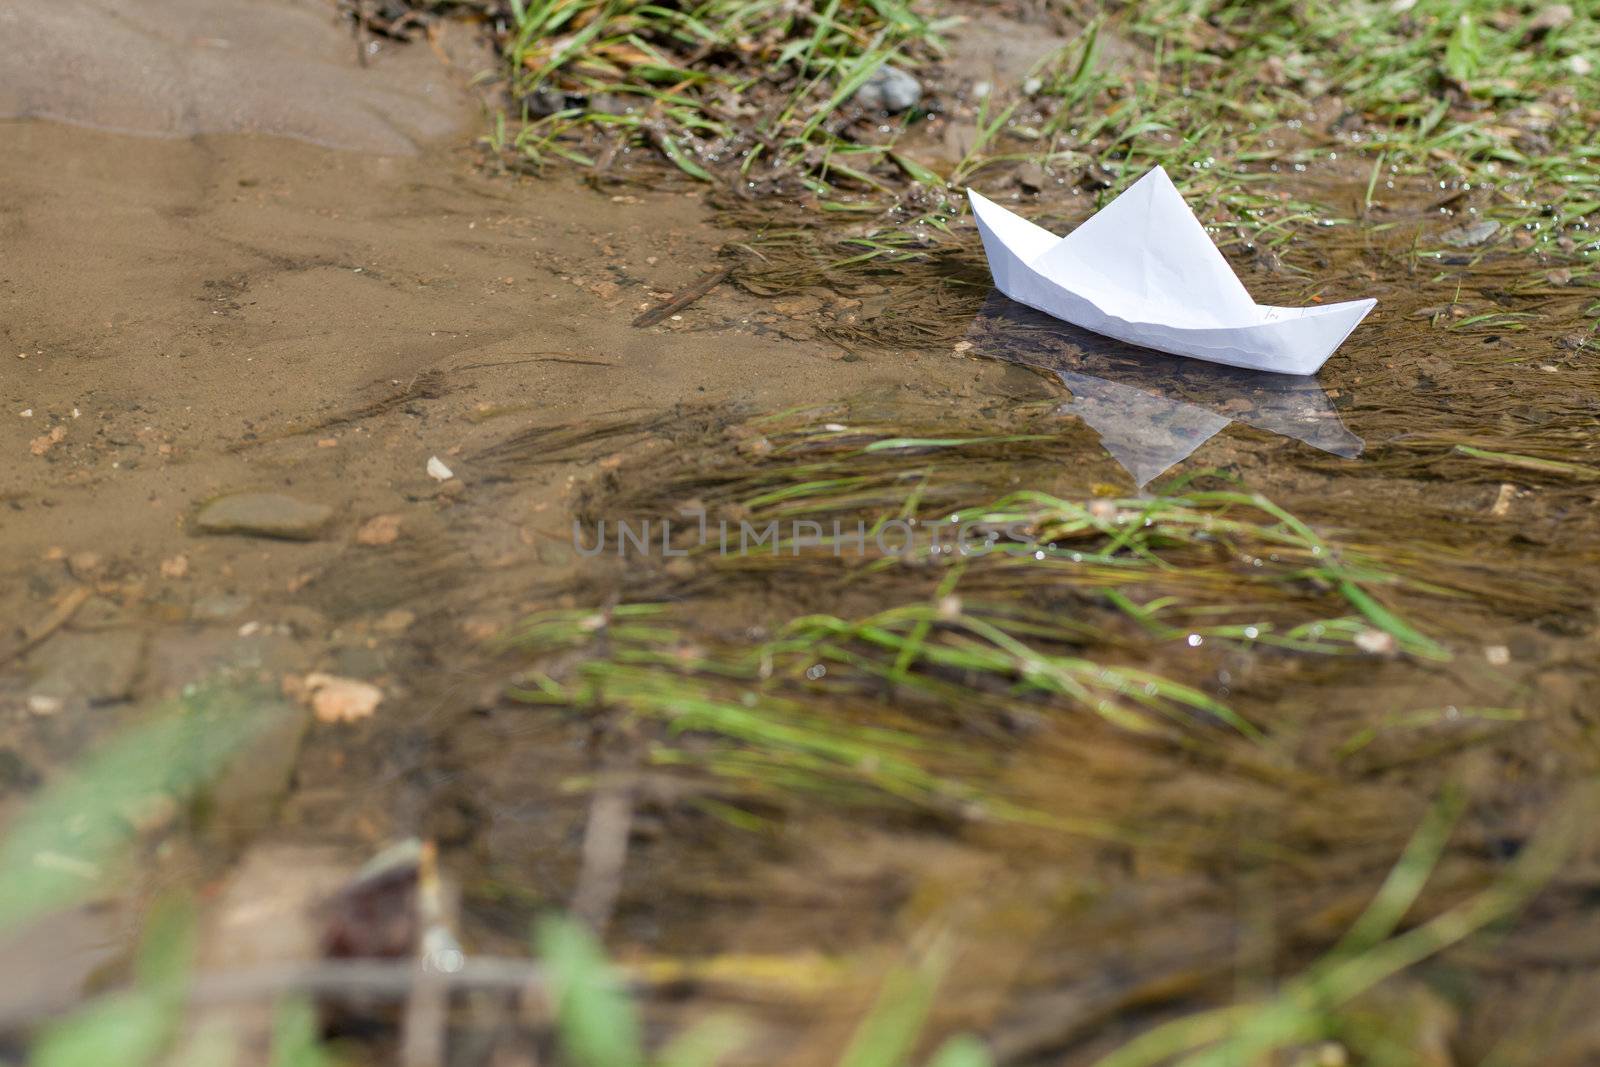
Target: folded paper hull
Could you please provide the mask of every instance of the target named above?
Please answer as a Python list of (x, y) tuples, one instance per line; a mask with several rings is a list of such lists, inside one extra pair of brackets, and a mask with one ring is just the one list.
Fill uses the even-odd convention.
[[(1371, 299), (1307, 308), (1267, 308), (1256, 305), (1230, 309), (1236, 322), (1199, 325), (1149, 321), (1122, 316), (1102, 305), (1112, 302), (1073, 291), (1044, 274), (1034, 264), (1071, 239), (1061, 239), (972, 192), (972, 205), (996, 287), (1011, 299), (1088, 330), (1165, 353), (1254, 370), (1303, 375), (1315, 373), (1376, 304)], [(1121, 256), (1160, 255), (1161, 249), (1126, 248)], [(1184, 293), (1174, 293), (1170, 299), (1176, 311), (1183, 311)]]

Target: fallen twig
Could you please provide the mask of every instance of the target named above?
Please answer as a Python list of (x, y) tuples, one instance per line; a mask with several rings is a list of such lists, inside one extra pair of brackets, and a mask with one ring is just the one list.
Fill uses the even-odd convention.
[(365, 68), (368, 64), (368, 43), (370, 36), (369, 24), (370, 16), (368, 9), (368, 0), (357, 0), (353, 14), (355, 25), (356, 52), (359, 66)]
[(36, 626), (25, 630), (20, 644), (14, 648), (0, 654), (0, 665), (6, 664), (28, 652), (69, 622), (75, 613), (92, 596), (92, 590), (86, 586), (79, 586), (64, 596), (59, 604)]
[(582, 864), (570, 907), (572, 915), (589, 925), (597, 935), (601, 935), (609, 923), (622, 887), (633, 817), (635, 784), (632, 775), (619, 775), (600, 784), (592, 799), (582, 847)]
[(416, 905), (418, 934), (413, 972), (414, 981), (403, 1017), (401, 1044), (402, 1067), (442, 1067), (445, 1061), (449, 1008), (449, 988), (442, 978), (456, 963), (464, 959), (451, 929), (451, 911), (438, 870), (436, 849), (431, 841), (423, 844), (418, 860)]
[(444, 374), (436, 369), (418, 372), (405, 386), (371, 403), (328, 416), (311, 423), (291, 427), (228, 445), (227, 452), (234, 453), (293, 437), (302, 436), (378, 416), (416, 399), (436, 399), (445, 393)]
[(646, 327), (655, 325), (699, 300), (728, 278), (732, 268), (724, 267), (707, 274), (699, 280), (658, 306), (644, 312), (634, 319), (632, 325), (636, 327)]
[[(195, 974), (189, 982), (188, 1002), (197, 1007), (269, 1001), (286, 996), (353, 996), (401, 1002), (411, 997), (417, 981), (417, 963), (410, 959), (331, 959), (307, 964), (272, 965), (255, 968)], [(521, 994), (526, 1003), (547, 1003), (544, 971), (538, 963), (527, 959), (482, 956), (464, 958), (453, 972), (435, 970), (429, 978), (449, 991), (475, 990)], [(0, 1011), (0, 1034), (34, 1025), (54, 1012), (14, 1008)], [(114, 990), (75, 1007), (83, 1010), (119, 994)]]
[(565, 353), (555, 352), (553, 353), (537, 353), (530, 358), (476, 363), (451, 368), (451, 372), (461, 372), (471, 370), (540, 363), (556, 363), (613, 368), (619, 363), (583, 358)]

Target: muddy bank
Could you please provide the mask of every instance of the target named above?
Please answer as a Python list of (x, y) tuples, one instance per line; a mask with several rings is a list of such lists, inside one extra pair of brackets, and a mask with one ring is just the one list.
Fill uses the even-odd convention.
[(101, 3), (96, 0), (67, 0), (46, 5), (10, 4), (0, 10), (0, 32), (11, 45), (0, 59), (0, 117), (46, 119), (159, 138), (250, 132), (292, 138), (331, 147), (391, 154), (413, 154), (420, 146), (466, 128), (478, 115), (474, 99), (460, 91), (463, 80), (490, 62), (471, 32), (441, 34), (431, 52), (369, 49), (358, 63), (358, 44), (340, 31), (333, 9), (315, 0), (279, 0), (266, 4), (184, 0), (180, 2)]

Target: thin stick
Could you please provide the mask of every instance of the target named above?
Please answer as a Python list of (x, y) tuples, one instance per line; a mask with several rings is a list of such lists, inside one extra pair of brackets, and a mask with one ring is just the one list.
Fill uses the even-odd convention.
[(368, 66), (368, 42), (370, 38), (368, 0), (357, 0), (354, 13), (356, 28), (356, 46), (358, 65), (364, 68)]
[(15, 648), (0, 654), (0, 665), (6, 664), (28, 652), (69, 622), (76, 612), (92, 596), (92, 590), (86, 586), (78, 586), (66, 595), (52, 612), (35, 627), (25, 631), (22, 642)]
[(631, 776), (619, 776), (599, 786), (592, 800), (582, 848), (582, 865), (569, 910), (575, 917), (588, 924), (597, 935), (602, 935), (611, 918), (622, 888), (634, 807), (634, 783)]
[(433, 962), (444, 957), (435, 954), (448, 946), (452, 962), (461, 958), (450, 928), (443, 888), (438, 869), (436, 848), (432, 840), (424, 843), (418, 865), (417, 917), (420, 930), (414, 960), (412, 990), (403, 1015), (401, 1043), (401, 1061), (404, 1067), (442, 1067), (445, 1061), (449, 1006), (449, 987), (443, 980), (444, 974)]
[[(272, 966), (196, 975), (189, 1002), (199, 1006), (250, 1001), (296, 993), (309, 995), (354, 994), (387, 999), (409, 999), (416, 977), (416, 963), (412, 960), (345, 959), (298, 965)], [(507, 992), (542, 991), (546, 985), (542, 966), (533, 961), (512, 957), (467, 957), (456, 971), (434, 973), (450, 989), (502, 990)]]
[(419, 955), (412, 967), (412, 987), (403, 1018), (401, 1045), (401, 1061), (404, 1067), (440, 1067), (444, 1063), (448, 1012), (449, 985), (444, 981), (446, 975), (427, 966), (425, 957)]
[(618, 367), (619, 363), (587, 359), (557, 354), (533, 358), (469, 364), (450, 369), (454, 372), (538, 363), (556, 363), (613, 368)]
[[(333, 959), (307, 964), (268, 965), (263, 967), (195, 974), (189, 984), (189, 1005), (199, 1007), (271, 1000), (288, 995), (319, 996), (343, 995), (395, 1001), (410, 999), (417, 979), (417, 963), (411, 959)], [(463, 959), (458, 969), (448, 972), (436, 971), (429, 977), (450, 991), (481, 990), (520, 993), (527, 1002), (547, 1003), (544, 971), (538, 963), (526, 959), (482, 956)], [(52, 1009), (36, 1010), (0, 1004), (0, 1034), (30, 1026), (55, 1013)], [(104, 998), (94, 998), (81, 1007), (101, 1003)], [(635, 991), (640, 987), (630, 983), (627, 988)]]
[(646, 311), (638, 316), (631, 324), (636, 327), (645, 327), (652, 326), (699, 300), (727, 279), (731, 273), (731, 268), (725, 267), (707, 274), (699, 280), (655, 308)]

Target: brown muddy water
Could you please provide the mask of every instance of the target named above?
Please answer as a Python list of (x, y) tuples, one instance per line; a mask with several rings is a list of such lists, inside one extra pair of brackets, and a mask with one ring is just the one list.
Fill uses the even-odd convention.
[[(1236, 265), (1257, 299), (1287, 304), (1375, 295), (1380, 307), (1314, 381), (1265, 381), (1153, 356), (1039, 320), (987, 294), (975, 237), (934, 263), (811, 277), (748, 232), (721, 227), (697, 190), (504, 175), (478, 150), (467, 80), (486, 60), (466, 41), (376, 54), (366, 68), (319, 5), (182, 5), (185, 19), (154, 24), (128, 4), (111, 43), (76, 32), (105, 11), (84, 3), (0, 8), (0, 21), (58, 59), (0, 68), (0, 160), (4, 631), (0, 638), (0, 792), (6, 817), (152, 708), (207, 679), (257, 687), (279, 716), (197, 804), (155, 795), (127, 818), (137, 851), (110, 891), (21, 933), (0, 974), (7, 1020), (35, 1020), (117, 980), (138, 914), (164, 889), (197, 893), (207, 973), (309, 958), (326, 949), (327, 899), (390, 842), (429, 840), (459, 905), (449, 923), (468, 954), (522, 955), (533, 916), (577, 900), (643, 987), (653, 1029), (732, 1008), (756, 1021), (744, 1061), (814, 1063), (834, 1058), (884, 970), (936, 930), (954, 947), (931, 1032), (978, 1031), (1003, 1062), (1090, 1062), (1161, 1019), (1262, 994), (1333, 945), (1370, 899), (1440, 794), (1461, 796), (1462, 821), (1408, 923), (1416, 924), (1491, 884), (1600, 765), (1595, 736), (1600, 386), (1586, 289), (1554, 284), (1511, 249), (1419, 259), (1440, 222), (1433, 189), (1378, 204), (1386, 228), (1332, 227)], [(1265, 738), (1248, 742), (1219, 722), (1142, 731), (1067, 699), (950, 668), (878, 676), (816, 644), (778, 655), (748, 685), (840, 723), (892, 727), (928, 746), (927, 765), (968, 792), (885, 796), (877, 766), (833, 764), (822, 786), (779, 759), (753, 770), (621, 702), (549, 706), (507, 696), (628, 650), (608, 611), (635, 602), (671, 604), (673, 678), (763, 644), (803, 613), (850, 619), (952, 596), (939, 557), (581, 553), (571, 528), (704, 512), (715, 518), (942, 518), (1025, 489), (1127, 515), (1177, 476), (1262, 494), (1375, 573), (1374, 596), (1446, 653), (1421, 656), (1372, 629), (1296, 651), (1236, 634), (1353, 615), (1309, 558), (1225, 538), (1151, 547), (1162, 565), (1135, 571), (1071, 559), (972, 564), (959, 596), (1037, 621), (1040, 643), (1111, 668), (1147, 670), (1228, 705)], [(1532, 906), (1370, 997), (1359, 1012), (1426, 1063), (1585, 1064), (1600, 1058), (1596, 842), (1585, 834)], [(526, 1054), (515, 1012), (474, 1001), (454, 1024), (452, 1063)], [(378, 686), (383, 702), (359, 721), (326, 722), (293, 698), (312, 671)], [(519, 618), (553, 609), (580, 613), (587, 638), (553, 653), (494, 644)], [(272, 493), (293, 499), (264, 504), (281, 537), (207, 533), (200, 514), (220, 497)], [(184, 77), (103, 87), (73, 75), (113, 46)], [(634, 328), (634, 316), (729, 261), (740, 273), (659, 327)], [(249, 79), (217, 79), (215, 58), (262, 28)], [(361, 1018), (358, 1059), (391, 1056), (395, 1030)], [(1081, 219), (1088, 201), (1025, 203), (1032, 215)], [(620, 810), (622, 861), (597, 861)], [(952, 453), (916, 440), (999, 437)]]

